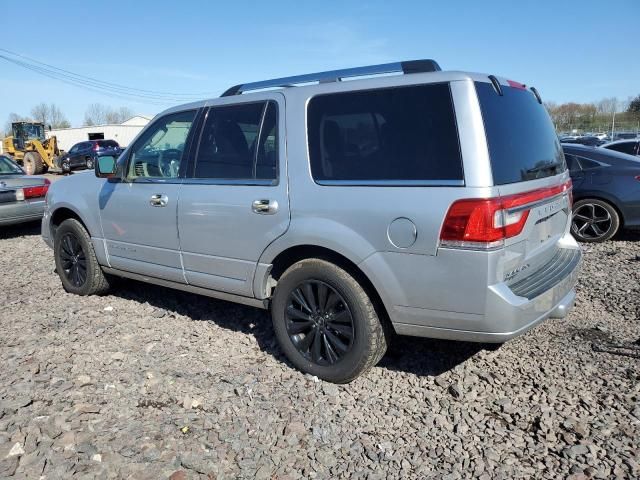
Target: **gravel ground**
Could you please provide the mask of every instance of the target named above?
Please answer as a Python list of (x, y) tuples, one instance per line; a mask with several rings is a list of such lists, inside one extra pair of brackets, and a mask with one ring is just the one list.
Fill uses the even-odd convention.
[(640, 336), (640, 235), (585, 248), (585, 261), (575, 310), (565, 320), (551, 320), (526, 335), (492, 351), (480, 345), (400, 337), (378, 367), (346, 387), (320, 382), (291, 368), (277, 348), (268, 315), (263, 311), (129, 281), (123, 282), (107, 297), (79, 297), (66, 294), (53, 270), (52, 253), (41, 243), (37, 225), (6, 229), (0, 232), (0, 362), (0, 478), (56, 479), (79, 478), (193, 479), (198, 478), (505, 478), (636, 478), (640, 477), (640, 359), (592, 351), (594, 341), (636, 341)]

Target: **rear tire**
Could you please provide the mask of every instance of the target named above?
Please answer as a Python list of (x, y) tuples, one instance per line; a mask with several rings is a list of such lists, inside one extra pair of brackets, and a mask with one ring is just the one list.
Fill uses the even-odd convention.
[(25, 172), (29, 175), (37, 175), (42, 173), (44, 169), (43, 160), (37, 152), (30, 151), (30, 152), (25, 153), (23, 160), (23, 165)]
[(284, 272), (278, 282), (271, 306), (272, 318), (276, 337), (285, 355), (300, 370), (332, 383), (348, 383), (376, 364), (386, 352), (387, 340), (384, 329), (371, 300), (360, 284), (346, 271), (334, 264), (320, 259), (307, 259), (296, 263)]
[(597, 199), (583, 199), (576, 202), (573, 207), (573, 214), (571, 227), (571, 231), (573, 235), (578, 241), (588, 243), (599, 243), (610, 239), (618, 232), (620, 225), (620, 218), (618, 213), (612, 205), (605, 201)]
[(56, 269), (64, 288), (67, 292), (79, 295), (100, 295), (106, 293), (109, 288), (109, 282), (97, 260), (89, 234), (84, 227), (78, 220), (72, 218), (63, 221), (56, 230), (54, 242), (54, 253)]
[(94, 161), (92, 157), (87, 157), (85, 160), (85, 164), (87, 169), (93, 169), (94, 167)]

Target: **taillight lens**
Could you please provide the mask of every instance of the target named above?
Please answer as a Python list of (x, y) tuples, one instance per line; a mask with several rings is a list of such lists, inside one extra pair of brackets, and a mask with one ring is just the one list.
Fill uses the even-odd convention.
[(570, 179), (563, 184), (508, 196), (485, 199), (464, 199), (454, 202), (449, 209), (441, 230), (440, 238), (441, 246), (463, 248), (478, 248), (485, 249), (498, 247), (502, 245), (505, 239), (519, 235), (525, 226), (530, 210), (529, 206), (540, 201), (567, 192), (571, 203), (571, 192), (572, 184)]
[(100, 147), (99, 148), (99, 144), (95, 143), (97, 144), (94, 144), (94, 148), (93, 149), (94, 151), (98, 151)]
[(45, 184), (34, 186), (26, 187), (16, 190), (16, 199), (20, 201), (30, 198), (39, 198), (45, 196), (49, 188), (51, 182), (47, 179), (44, 179)]

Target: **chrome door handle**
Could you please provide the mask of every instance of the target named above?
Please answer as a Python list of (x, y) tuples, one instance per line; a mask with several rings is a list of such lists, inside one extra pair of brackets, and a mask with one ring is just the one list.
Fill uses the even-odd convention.
[(252, 206), (252, 211), (258, 214), (271, 215), (276, 213), (278, 209), (278, 202), (274, 200), (261, 199), (253, 201)]
[(150, 201), (150, 205), (156, 207), (164, 207), (166, 206), (168, 202), (168, 198), (166, 195), (162, 194), (155, 194), (151, 196)]

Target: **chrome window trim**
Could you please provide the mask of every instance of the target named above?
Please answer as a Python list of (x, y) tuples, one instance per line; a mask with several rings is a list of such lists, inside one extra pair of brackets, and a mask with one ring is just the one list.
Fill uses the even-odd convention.
[(370, 186), (401, 187), (421, 187), (425, 186), (442, 187), (460, 187), (465, 185), (464, 180), (315, 180), (315, 183), (322, 186)]
[(273, 180), (267, 179), (219, 179), (197, 178), (193, 178), (185, 178), (182, 183), (186, 185), (230, 185), (253, 186), (268, 186), (273, 187), (278, 186), (279, 183), (277, 179)]

